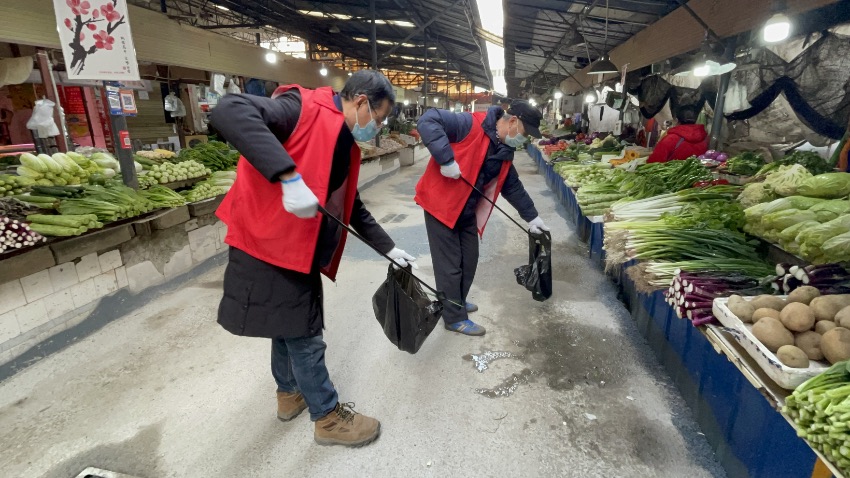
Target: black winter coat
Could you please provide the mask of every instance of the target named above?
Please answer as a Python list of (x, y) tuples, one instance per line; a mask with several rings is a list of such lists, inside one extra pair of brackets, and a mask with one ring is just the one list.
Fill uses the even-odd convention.
[[(218, 322), (227, 330), (236, 335), (273, 338), (309, 337), (321, 334), (324, 326), (322, 282), (319, 264), (336, 246), (335, 236), (339, 233), (336, 224), (325, 220), (322, 225), (315, 261), (311, 273), (305, 274), (281, 268), (257, 259), (236, 248), (230, 248), (229, 259), (224, 278), (224, 295), (220, 304)], [(273, 99), (249, 95), (229, 95), (223, 98), (212, 114), (212, 123), (222, 136), (234, 145), (251, 164), (273, 182), (284, 172), (294, 167), (294, 163), (281, 144), (288, 139), (297, 124), (301, 110), (301, 98), (297, 91), (292, 91)], [(395, 247), (394, 243), (365, 207), (358, 194), (352, 211), (351, 226), (380, 250), (387, 253)], [(354, 140), (347, 126), (343, 125), (339, 137), (327, 139), (336, 142), (331, 173), (329, 195), (343, 184), (349, 172), (350, 153)], [(341, 109), (339, 98), (335, 97), (337, 107)]]

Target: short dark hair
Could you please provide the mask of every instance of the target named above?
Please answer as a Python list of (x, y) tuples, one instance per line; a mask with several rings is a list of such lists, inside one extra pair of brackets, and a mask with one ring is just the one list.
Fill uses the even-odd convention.
[(697, 119), (697, 108), (693, 105), (684, 105), (679, 107), (676, 116), (677, 119), (680, 124), (695, 124)]
[(352, 75), (346, 82), (340, 94), (345, 100), (352, 100), (357, 96), (362, 95), (366, 95), (372, 107), (378, 107), (386, 98), (392, 106), (395, 102), (395, 93), (392, 85), (388, 79), (380, 72), (375, 70), (360, 70)]

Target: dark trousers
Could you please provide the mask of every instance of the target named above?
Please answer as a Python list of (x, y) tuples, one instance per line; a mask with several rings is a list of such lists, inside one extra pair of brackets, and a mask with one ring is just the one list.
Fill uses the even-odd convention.
[(433, 265), (437, 289), (445, 293), (448, 300), (455, 303), (444, 303), (443, 319), (447, 325), (469, 319), (464, 305), (476, 273), (479, 256), (479, 241), (475, 214), (461, 216), (454, 229), (449, 228), (425, 211), (425, 222)]

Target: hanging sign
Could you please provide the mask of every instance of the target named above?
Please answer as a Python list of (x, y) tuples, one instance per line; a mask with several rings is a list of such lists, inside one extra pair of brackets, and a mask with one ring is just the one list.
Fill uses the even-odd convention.
[(63, 54), (67, 64), (69, 79), (114, 80), (139, 80), (139, 72), (128, 17), (127, 0), (53, 0)]

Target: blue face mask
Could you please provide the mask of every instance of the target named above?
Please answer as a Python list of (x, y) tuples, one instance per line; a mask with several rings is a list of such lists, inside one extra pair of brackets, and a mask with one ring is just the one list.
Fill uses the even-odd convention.
[(363, 128), (359, 124), (359, 117), (357, 118), (356, 123), (352, 131), (352, 135), (356, 141), (367, 142), (374, 138), (378, 133), (378, 129), (377, 124), (374, 118), (372, 118), (372, 112), (371, 107), (367, 100), (367, 106), (369, 109), (370, 120)]
[(522, 135), (517, 131), (517, 135), (511, 136), (510, 134), (506, 135), (504, 143), (508, 146), (512, 148), (517, 148), (523, 145), (526, 141), (526, 137)]

